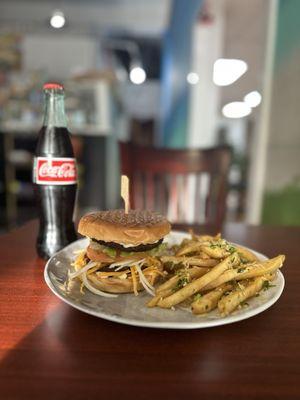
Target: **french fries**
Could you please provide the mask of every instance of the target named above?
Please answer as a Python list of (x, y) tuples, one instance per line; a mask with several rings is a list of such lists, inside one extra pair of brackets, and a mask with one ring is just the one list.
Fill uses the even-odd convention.
[(210, 270), (207, 268), (194, 267), (187, 269), (181, 271), (183, 272), (177, 274), (161, 285), (156, 289), (156, 294), (147, 304), (148, 307), (153, 307), (157, 305), (160, 300), (172, 294), (176, 286), (180, 286), (180, 282), (184, 282), (184, 281), (188, 282), (192, 279), (197, 278), (206, 274)]
[(262, 262), (257, 262), (244, 266), (238, 266), (237, 268), (229, 270), (225, 272), (214, 281), (210, 283), (207, 287), (203, 288), (206, 290), (212, 289), (220, 285), (233, 280), (243, 280), (260, 276), (272, 273), (278, 269), (282, 267), (285, 257), (284, 255), (280, 255), (276, 257)]
[(222, 285), (211, 291), (202, 296), (191, 304), (191, 309), (194, 314), (202, 314), (207, 313), (211, 311), (217, 307), (220, 299), (223, 295), (226, 292), (231, 290), (233, 286), (233, 285), (228, 283), (223, 285)]
[(162, 256), (160, 260), (164, 263), (171, 263), (174, 265), (178, 264), (182, 264), (186, 266), (191, 266), (208, 267), (212, 267), (218, 264), (218, 261), (214, 259), (210, 259), (210, 258), (205, 256), (203, 257), (198, 257), (170, 256)]
[(257, 276), (253, 281), (248, 282), (244, 285), (238, 285), (235, 290), (228, 294), (228, 296), (224, 296), (218, 303), (218, 308), (221, 315), (226, 316), (228, 315), (247, 299), (257, 294), (262, 288), (265, 282), (268, 282), (273, 276)]
[(246, 279), (256, 277), (263, 275), (272, 273), (278, 269), (282, 267), (285, 257), (284, 255), (280, 255), (276, 257), (259, 263), (258, 263), (251, 268), (251, 266), (249, 271), (246, 270), (240, 274), (240, 279)]
[(166, 282), (162, 284), (157, 288), (156, 292), (159, 293), (167, 289), (173, 289), (178, 283), (182, 277), (183, 276), (187, 276), (189, 280), (190, 279), (197, 278), (209, 272), (209, 268), (196, 267), (197, 266), (188, 269), (184, 269), (178, 273)]
[(237, 252), (232, 254), (232, 255), (226, 258), (214, 267), (207, 273), (201, 277), (193, 281), (171, 295), (164, 299), (159, 300), (158, 306), (162, 308), (170, 308), (182, 302), (191, 296), (199, 292), (203, 287), (207, 286), (210, 282), (214, 280), (225, 271), (238, 263), (239, 259)]
[(172, 308), (184, 302), (184, 306), (190, 303), (192, 314), (199, 315), (207, 314), (216, 308), (221, 316), (226, 316), (242, 305), (245, 300), (254, 296), (265, 287), (268, 282), (275, 277), (278, 270), (284, 264), (285, 256), (281, 255), (265, 261), (261, 261), (249, 250), (241, 246), (233, 245), (222, 238), (220, 234), (213, 236), (206, 235), (198, 236), (191, 232), (191, 239), (184, 239), (181, 244), (174, 246), (174, 252), (160, 257), (161, 264), (170, 272), (166, 275), (171, 277), (155, 289), (155, 296), (148, 302), (147, 307)]
[(238, 251), (240, 256), (242, 260), (244, 260), (248, 262), (257, 261), (258, 259), (251, 251), (241, 246), (237, 246), (237, 251)]
[(226, 248), (213, 247), (205, 245), (202, 245), (200, 249), (210, 257), (214, 259), (221, 259), (230, 255), (230, 252), (225, 249)]
[(196, 252), (201, 249), (202, 245), (202, 243), (197, 241), (193, 242), (188, 243), (182, 247), (177, 250), (176, 256), (181, 256), (189, 254)]

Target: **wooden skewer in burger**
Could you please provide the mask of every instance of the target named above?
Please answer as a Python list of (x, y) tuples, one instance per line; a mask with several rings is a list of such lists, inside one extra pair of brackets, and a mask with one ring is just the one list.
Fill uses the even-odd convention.
[(85, 252), (78, 257), (74, 264), (77, 271), (73, 275), (80, 276), (80, 270), (85, 270), (83, 282), (88, 288), (98, 294), (121, 293), (127, 293), (134, 292), (136, 296), (139, 291), (144, 289), (154, 295), (153, 285), (162, 273), (162, 266), (158, 259), (152, 257), (162, 254), (165, 247), (162, 243), (164, 238), (170, 231), (170, 223), (161, 215), (155, 212), (144, 210), (130, 210), (129, 195), (129, 181), (127, 176), (121, 176), (121, 194), (125, 204), (125, 209), (94, 212), (83, 216), (79, 222), (78, 232), (90, 239), (89, 244)]

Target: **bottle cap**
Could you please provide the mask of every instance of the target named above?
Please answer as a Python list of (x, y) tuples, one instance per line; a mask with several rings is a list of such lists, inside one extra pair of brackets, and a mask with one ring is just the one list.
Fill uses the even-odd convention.
[(63, 90), (64, 89), (63, 85), (59, 84), (60, 83), (56, 83), (48, 82), (50, 83), (45, 83), (43, 86), (43, 90), (54, 89), (59, 89)]

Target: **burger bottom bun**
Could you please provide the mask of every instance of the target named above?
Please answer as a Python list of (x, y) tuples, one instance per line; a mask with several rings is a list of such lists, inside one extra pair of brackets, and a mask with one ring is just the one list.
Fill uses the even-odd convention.
[[(89, 274), (88, 278), (96, 288), (109, 293), (133, 293), (133, 284), (131, 280), (127, 279), (121, 279), (112, 277), (104, 278), (100, 278), (93, 274)], [(155, 276), (148, 280), (150, 284), (154, 284), (157, 280), (159, 276)], [(138, 291), (144, 290), (143, 285), (138, 281), (137, 286)]]

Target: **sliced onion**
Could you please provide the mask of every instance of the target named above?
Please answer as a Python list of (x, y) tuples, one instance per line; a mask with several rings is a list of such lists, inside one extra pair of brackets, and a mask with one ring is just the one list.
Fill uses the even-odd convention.
[(155, 290), (154, 288), (147, 279), (142, 270), (140, 266), (138, 265), (136, 265), (137, 268), (140, 272), (147, 285), (150, 289), (154, 291)]
[(111, 269), (117, 267), (116, 271), (117, 271), (125, 267), (132, 266), (130, 265), (142, 264), (145, 260), (145, 258), (144, 258), (140, 260), (134, 260), (130, 259), (123, 261), (116, 262), (110, 265), (109, 268)]
[(117, 272), (124, 268), (126, 268), (132, 265), (131, 262), (128, 266), (128, 264), (121, 266), (120, 266), (114, 270)]
[(135, 265), (136, 268), (138, 272), (141, 284), (142, 284), (145, 289), (151, 296), (155, 296), (154, 292), (154, 288), (148, 281), (142, 271), (140, 266), (139, 265)]
[(69, 273), (69, 279), (71, 280), (79, 276), (83, 273), (94, 267), (99, 263), (95, 262), (92, 262), (90, 261), (86, 266), (75, 272), (71, 273)]
[(104, 297), (114, 298), (118, 297), (118, 295), (105, 292), (102, 291), (96, 288), (90, 284), (87, 277), (86, 273), (85, 271), (82, 275), (82, 279), (85, 286), (85, 287), (93, 293)]
[(117, 267), (122, 267), (127, 266), (135, 260), (124, 260), (126, 261), (121, 261), (113, 263), (108, 267), (111, 269)]

